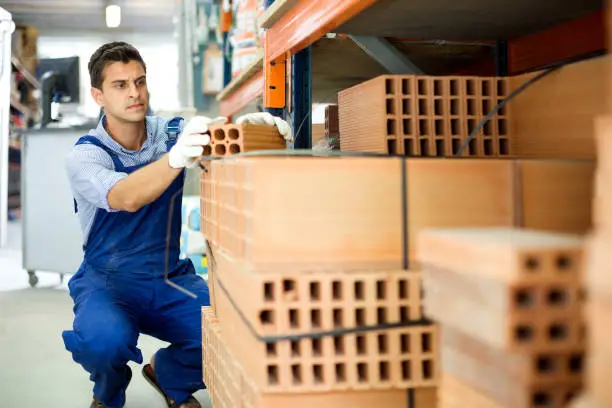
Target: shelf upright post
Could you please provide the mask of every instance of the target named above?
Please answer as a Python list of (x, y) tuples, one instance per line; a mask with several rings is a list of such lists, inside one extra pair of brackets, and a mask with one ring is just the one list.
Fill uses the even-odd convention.
[(312, 65), (311, 45), (296, 53), (292, 58), (292, 107), (290, 124), (292, 124), (295, 141), (294, 146), (295, 149), (312, 149), (312, 92), (311, 63)]
[(496, 42), (494, 50), (495, 58), (495, 64), (496, 76), (509, 76), (509, 64), (508, 45), (508, 41), (504, 40), (500, 40)]
[[(264, 52), (264, 107), (265, 111), (270, 113), (275, 116), (285, 119), (286, 93), (286, 58), (284, 55), (273, 61), (269, 60), (266, 52)], [(264, 46), (266, 50), (269, 45), (269, 40), (268, 33), (264, 33)], [(265, 0), (265, 5), (266, 9), (274, 3), (274, 0)]]
[(223, 35), (223, 56), (224, 60), (223, 69), (223, 82), (225, 88), (232, 80), (232, 53), (233, 51), (229, 36), (233, 20), (232, 13), (232, 0), (221, 0), (221, 27)]

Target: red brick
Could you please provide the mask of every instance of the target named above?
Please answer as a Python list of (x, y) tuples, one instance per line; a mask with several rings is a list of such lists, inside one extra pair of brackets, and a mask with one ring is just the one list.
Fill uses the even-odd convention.
[[(447, 325), (462, 331), (492, 346), (508, 351), (528, 353), (550, 351), (561, 352), (570, 349), (579, 349), (585, 345), (584, 322), (581, 301), (576, 299), (567, 306), (554, 306), (547, 302), (549, 293), (553, 290), (569, 294), (575, 298), (579, 292), (575, 284), (554, 282), (555, 281), (511, 285), (474, 275), (457, 273), (447, 269), (436, 269), (428, 266), (423, 269), (424, 299), (424, 311), (425, 315), (443, 325)], [(539, 300), (535, 299), (532, 303), (522, 302), (519, 294), (526, 293), (528, 288), (534, 296), (540, 293)], [(452, 298), (454, 302), (447, 302)]]
[(502, 282), (527, 284), (537, 282), (553, 284), (577, 284), (582, 282), (584, 269), (583, 262), (584, 241), (581, 235), (565, 234), (513, 228), (468, 228), (464, 229), (434, 229), (421, 231), (418, 240), (418, 259), (420, 264), (429, 267), (451, 270)]
[[(581, 384), (574, 381), (544, 385), (525, 386), (511, 376), (499, 370), (496, 364), (487, 364), (474, 357), (459, 350), (451, 350), (444, 347), (441, 352), (444, 375), (449, 375), (460, 381), (468, 387), (478, 390), (479, 394), (503, 407), (522, 408), (544, 407), (559, 408), (565, 408), (567, 402), (581, 390)], [(470, 406), (468, 401), (460, 400), (458, 406)]]
[(211, 137), (210, 145), (205, 146), (204, 156), (218, 156), (222, 157), (245, 152), (260, 150), (274, 150), (286, 148), (286, 142), (280, 134), (275, 126), (266, 125), (244, 124), (239, 125), (233, 124), (218, 126), (211, 126), (209, 130)]
[[(519, 383), (525, 386), (543, 386), (559, 384), (571, 384), (582, 385), (584, 381), (585, 353), (585, 347), (554, 352), (549, 350), (533, 353), (508, 353), (449, 326), (442, 326), (441, 331), (441, 349), (462, 353), (481, 364), (493, 367), (501, 374), (509, 376)], [(442, 369), (452, 372), (462, 369), (468, 370), (469, 366), (459, 367), (453, 365), (456, 360), (442, 361)]]
[(354, 408), (368, 408), (381, 404), (386, 407), (403, 407), (408, 405), (408, 393), (403, 389), (372, 389), (366, 390), (346, 389), (329, 392), (279, 392), (270, 392), (258, 386), (242, 368), (242, 363), (230, 349), (227, 344), (227, 334), (221, 331), (218, 322), (213, 316), (210, 309), (203, 309), (205, 339), (206, 343), (204, 349), (207, 364), (204, 368), (204, 376), (208, 379), (207, 386), (214, 407), (241, 408), (283, 408), (289, 406), (296, 408), (310, 408), (314, 406), (325, 408), (349, 407)]
[[(211, 282), (214, 288), (217, 306), (215, 310), (229, 349), (242, 364), (245, 372), (263, 392), (326, 392), (350, 389), (403, 389), (409, 387), (431, 387), (437, 384), (438, 369), (436, 327), (431, 325), (425, 326), (414, 326), (324, 337), (317, 339), (283, 340), (267, 345), (255, 337), (238, 313), (236, 303), (232, 304), (226, 292), (220, 288), (217, 280)], [(316, 328), (309, 327), (302, 332), (317, 332)], [(331, 313), (333, 309), (325, 308), (320, 313)], [(342, 327), (354, 327), (351, 323)]]
[[(453, 156), (481, 119), (507, 95), (508, 87), (506, 78), (468, 77), (435, 77), (408, 75), (386, 75), (360, 84), (339, 93), (339, 106), (341, 151), (361, 151), (414, 156), (433, 156), (440, 157)], [(510, 145), (506, 141), (508, 137), (506, 107), (486, 123), (465, 151), (464, 156), (492, 157), (510, 154)]]
[[(234, 258), (226, 252), (215, 247), (212, 254), (215, 278), (209, 277), (209, 283), (218, 278), (258, 335), (273, 335), (299, 333), (314, 329), (323, 330), (360, 325), (390, 324), (422, 320), (421, 285), (420, 273), (416, 271), (392, 270), (336, 271), (332, 270), (303, 272), (288, 267), (274, 270), (257, 269)], [(316, 313), (320, 316), (315, 323)], [(264, 316), (273, 317), (262, 320)]]

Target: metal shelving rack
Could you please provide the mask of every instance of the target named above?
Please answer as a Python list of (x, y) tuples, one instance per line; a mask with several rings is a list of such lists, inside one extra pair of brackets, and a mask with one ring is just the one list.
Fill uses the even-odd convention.
[[(407, 0), (267, 0), (268, 9), (259, 22), (265, 29), (263, 54), (248, 70), (232, 80), (229, 71), (225, 76), (227, 86), (218, 96), (222, 115), (233, 116), (258, 97), (263, 96), (265, 109), (275, 115), (284, 117), (293, 125), (296, 138), (294, 148), (311, 148), (311, 102), (333, 102), (338, 91), (384, 73), (404, 73), (488, 75), (513, 75), (541, 68), (556, 61), (606, 51), (603, 0), (565, 2), (561, 0), (475, 0), (471, 2)], [(331, 40), (327, 33), (343, 33)]]

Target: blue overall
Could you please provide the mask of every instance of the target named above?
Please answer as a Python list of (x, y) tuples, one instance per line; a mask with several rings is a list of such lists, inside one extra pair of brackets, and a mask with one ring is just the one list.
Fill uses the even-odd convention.
[[(155, 373), (160, 386), (174, 402), (181, 403), (198, 390), (204, 388), (202, 380), (201, 323), (201, 307), (210, 304), (208, 287), (205, 281), (197, 275), (190, 260), (179, 260), (179, 244), (181, 225), (181, 204), (184, 175), (183, 171), (158, 199), (133, 213), (123, 211), (113, 212), (97, 209), (87, 244), (84, 248), (84, 259), (78, 271), (69, 282), (70, 294), (74, 301), (74, 317), (73, 330), (63, 332), (64, 345), (76, 362), (82, 365), (94, 383), (94, 395), (109, 408), (119, 408), (125, 405), (125, 392), (131, 376), (128, 360), (142, 364), (143, 357), (136, 344), (140, 332), (170, 343), (169, 347), (159, 350), (155, 356)], [(76, 144), (90, 143), (106, 151), (112, 158), (116, 171), (130, 174), (147, 163), (132, 167), (124, 167), (116, 155), (96, 137), (84, 136)], [(172, 219), (169, 255), (170, 280), (196, 294), (198, 299), (191, 298), (164, 282), (168, 217)], [(176, 133), (169, 132), (168, 151), (176, 139)], [(170, 205), (175, 194), (173, 209), (170, 216)]]

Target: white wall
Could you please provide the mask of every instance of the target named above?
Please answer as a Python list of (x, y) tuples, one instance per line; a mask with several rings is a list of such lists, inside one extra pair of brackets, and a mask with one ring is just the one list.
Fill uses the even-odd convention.
[(100, 45), (110, 41), (117, 40), (128, 42), (138, 48), (147, 66), (147, 78), (149, 90), (151, 97), (150, 103), (153, 110), (172, 110), (180, 108), (178, 86), (179, 79), (178, 44), (171, 34), (155, 36), (150, 35), (127, 34), (118, 36), (98, 32), (91, 34), (84, 33), (70, 34), (61, 34), (41, 33), (38, 42), (38, 50), (39, 58), (58, 58), (74, 56), (80, 56), (80, 64), (81, 100), (79, 112), (89, 117), (97, 117), (99, 108), (90, 96), (90, 80), (87, 67), (90, 57)]

